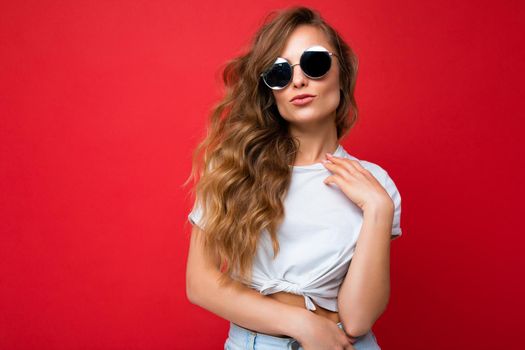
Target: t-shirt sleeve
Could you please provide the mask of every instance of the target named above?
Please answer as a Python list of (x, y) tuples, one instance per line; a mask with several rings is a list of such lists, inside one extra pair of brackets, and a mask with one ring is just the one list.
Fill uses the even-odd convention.
[(195, 201), (194, 205), (192, 209), (188, 215), (188, 218), (192, 225), (196, 225), (202, 229), (203, 229), (202, 221), (202, 217), (203, 211), (202, 213), (202, 208), (199, 201)]
[(394, 203), (394, 212), (392, 229), (391, 234), (391, 240), (399, 238), (402, 234), (400, 223), (401, 217), (401, 196), (394, 182), (387, 172), (384, 186), (386, 190), (392, 199)]

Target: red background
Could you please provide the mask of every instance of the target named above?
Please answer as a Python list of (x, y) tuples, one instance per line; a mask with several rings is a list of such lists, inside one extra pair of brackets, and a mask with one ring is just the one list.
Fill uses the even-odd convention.
[[(209, 110), (220, 96), (219, 71), (223, 63), (240, 52), (270, 10), (295, 4), (290, 1), (268, 1), (247, 4), (235, 1), (2, 1), (0, 5), (0, 349), (222, 349), (229, 322), (189, 303), (185, 294), (185, 268), (190, 228), (186, 218), (192, 203), (182, 184), (189, 174), (191, 151), (201, 137)], [(402, 237), (392, 243), (392, 292), (389, 307), (373, 328), (383, 349), (518, 349), (525, 303), (523, 240), (524, 159), (523, 154), (525, 4), (520, 1), (323, 1), (301, 2), (314, 7), (339, 30), (361, 59), (357, 90), (361, 120), (343, 144), (353, 156), (379, 164), (390, 173), (403, 197)]]

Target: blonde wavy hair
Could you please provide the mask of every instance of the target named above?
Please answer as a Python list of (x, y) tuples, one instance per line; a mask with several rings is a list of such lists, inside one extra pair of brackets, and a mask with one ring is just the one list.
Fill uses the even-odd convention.
[(337, 57), (340, 69), (341, 102), (336, 110), (336, 124), (338, 140), (342, 139), (357, 121), (358, 111), (354, 95), (358, 65), (357, 57), (349, 46), (342, 39), (338, 32), (325, 22), (317, 11), (301, 6), (271, 12), (253, 38), (247, 52), (226, 62), (222, 75), (225, 91), (224, 98), (212, 107), (206, 135), (193, 152), (191, 173), (184, 186), (193, 178), (194, 186), (191, 191), (195, 200), (194, 210), (199, 204), (202, 209), (203, 244), (207, 256), (219, 257), (221, 276), (218, 281), (223, 285), (234, 273), (241, 282), (249, 285), (252, 278), (252, 264), (261, 230), (267, 230), (271, 237), (275, 259), (280, 250), (276, 231), (284, 218), (283, 201), (287, 193), (291, 178), (292, 169), (299, 146), (299, 140), (290, 135), (287, 121), (279, 114), (272, 91), (262, 82), (260, 74), (271, 66), (284, 48), (287, 39), (297, 26), (306, 24), (318, 27), (322, 30), (338, 53)]

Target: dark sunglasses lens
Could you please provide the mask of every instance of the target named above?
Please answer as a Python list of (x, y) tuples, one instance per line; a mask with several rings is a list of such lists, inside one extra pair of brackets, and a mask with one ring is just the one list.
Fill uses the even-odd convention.
[(322, 51), (305, 51), (301, 57), (300, 64), (302, 70), (309, 76), (315, 78), (321, 77), (329, 71), (331, 64), (331, 58), (328, 52)]
[(291, 78), (292, 73), (290, 65), (286, 61), (281, 63), (275, 63), (272, 68), (263, 75), (264, 80), (270, 87), (274, 87), (281, 88), (287, 85)]

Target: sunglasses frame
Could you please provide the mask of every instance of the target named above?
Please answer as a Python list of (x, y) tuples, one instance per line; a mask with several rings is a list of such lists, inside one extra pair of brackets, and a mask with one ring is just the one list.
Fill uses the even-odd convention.
[[(320, 45), (314, 45), (304, 50), (300, 58), (299, 63), (292, 64), (285, 58), (281, 57), (277, 57), (275, 61), (279, 59), (285, 60), (284, 62), (280, 62), (280, 64), (284, 63), (288, 64), (292, 73), (290, 78), (286, 85), (282, 87), (273, 87), (268, 84), (265, 79), (264, 75), (270, 71), (276, 63), (273, 64), (269, 69), (259, 75), (263, 78), (262, 79), (266, 86), (273, 90), (281, 90), (287, 87), (293, 79), (294, 71), (294, 66), (299, 65), (303, 56), (307, 52), (311, 51), (318, 52), (326, 52), (331, 58), (332, 56), (339, 57), (338, 55), (330, 51), (324, 47)], [(316, 77), (311, 77), (301, 69), (304, 75), (310, 79), (317, 80), (322, 78), (329, 72), (332, 65), (332, 62), (329, 69), (322, 76)], [(321, 48), (324, 50), (310, 50), (314, 48)]]

